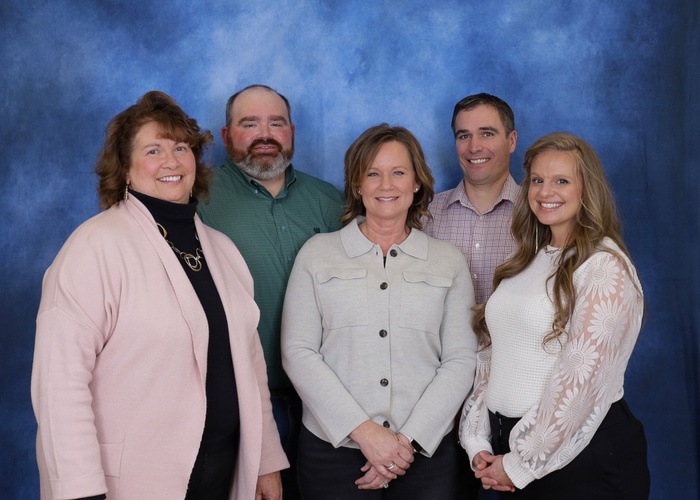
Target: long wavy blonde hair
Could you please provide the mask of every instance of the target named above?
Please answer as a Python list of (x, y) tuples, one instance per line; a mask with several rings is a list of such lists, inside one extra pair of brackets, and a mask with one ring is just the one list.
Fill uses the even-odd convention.
[[(544, 151), (556, 151), (569, 152), (575, 161), (576, 173), (582, 185), (581, 208), (576, 217), (575, 223), (561, 254), (559, 265), (549, 279), (553, 279), (553, 300), (555, 311), (552, 329), (543, 340), (543, 347), (553, 340), (562, 342), (562, 336), (568, 336), (566, 326), (572, 316), (576, 295), (573, 279), (574, 272), (597, 251), (615, 252), (599, 245), (606, 236), (613, 240), (631, 262), (629, 253), (621, 236), (621, 226), (613, 197), (598, 156), (589, 144), (575, 135), (560, 132), (547, 135), (535, 141), (525, 154), (524, 163), (525, 173), (520, 194), (515, 206), (511, 230), (517, 245), (515, 253), (495, 270), (493, 282), (494, 292), (502, 280), (519, 274), (535, 259), (537, 251), (551, 242), (552, 234), (549, 226), (540, 223), (530, 208), (528, 198), (532, 164), (535, 157)], [(485, 304), (475, 306), (472, 326), (482, 346), (488, 346), (491, 342), (484, 315)]]

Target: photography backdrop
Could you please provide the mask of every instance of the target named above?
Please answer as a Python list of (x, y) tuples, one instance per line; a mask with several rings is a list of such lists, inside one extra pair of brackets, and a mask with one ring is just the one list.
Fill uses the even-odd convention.
[(208, 160), (218, 166), (225, 156), (219, 136), (227, 97), (247, 84), (266, 83), (288, 96), (297, 128), (295, 166), (342, 187), (342, 158), (347, 147), (367, 127), (383, 121), (408, 127), (422, 142), (440, 191), (455, 186), (461, 177), (450, 129), (452, 107), (463, 96), (483, 91), (500, 96), (514, 108), (519, 138), (510, 170), (520, 182), (523, 153), (536, 138), (553, 131), (570, 131), (587, 139), (599, 153), (618, 201), (625, 227), (625, 236), (642, 279), (649, 313), (627, 373), (626, 397), (647, 429), (653, 499), (698, 499), (699, 324), (700, 144), (696, 134), (700, 126), (700, 9), (698, 0), (618, 0), (613, 2), (541, 0), (460, 1), (262, 0), (253, 1), (55, 0), (3, 0), (0, 6), (0, 184), (1, 236), (5, 241), (0, 263), (0, 497), (15, 499), (39, 498), (34, 448), (36, 426), (29, 397), (35, 319), (44, 271), (74, 227), (98, 212), (92, 168), (108, 120), (151, 88), (167, 92), (217, 138)]

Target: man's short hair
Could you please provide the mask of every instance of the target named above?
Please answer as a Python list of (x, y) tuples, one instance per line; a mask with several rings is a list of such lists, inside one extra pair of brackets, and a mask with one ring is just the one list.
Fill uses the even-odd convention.
[(491, 106), (496, 109), (508, 135), (515, 130), (515, 123), (513, 111), (507, 103), (498, 97), (485, 93), (480, 93), (465, 97), (456, 104), (453, 112), (451, 125), (453, 133), (455, 133), (455, 123), (457, 115), (462, 111), (470, 110), (480, 105), (486, 105)]
[(286, 106), (288, 112), (288, 116), (290, 124), (292, 123), (291, 116), (291, 110), (289, 102), (287, 98), (283, 95), (274, 89), (266, 85), (262, 84), (252, 84), (240, 90), (231, 96), (228, 100), (226, 106), (226, 128), (230, 127), (232, 119), (232, 112), (231, 112), (233, 104), (237, 97), (242, 93), (250, 89), (257, 88), (266, 90), (274, 93), (278, 95), (284, 102)]

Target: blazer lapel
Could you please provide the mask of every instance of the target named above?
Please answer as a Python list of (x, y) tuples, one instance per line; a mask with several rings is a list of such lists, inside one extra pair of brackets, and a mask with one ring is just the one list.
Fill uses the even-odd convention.
[(183, 317), (189, 328), (192, 340), (193, 350), (199, 369), (204, 384), (206, 377), (208, 342), (208, 323), (199, 299), (179, 261), (168, 244), (158, 231), (155, 221), (146, 207), (134, 197), (130, 197), (126, 203), (126, 207), (143, 233), (148, 243), (157, 254), (171, 283)]

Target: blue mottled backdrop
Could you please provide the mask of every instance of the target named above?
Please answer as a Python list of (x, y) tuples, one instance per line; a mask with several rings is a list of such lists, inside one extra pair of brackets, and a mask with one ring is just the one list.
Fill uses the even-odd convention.
[(519, 142), (512, 164), (513, 175), (520, 181), (523, 152), (538, 136), (562, 129), (584, 136), (599, 152), (618, 199), (626, 229), (625, 236), (644, 282), (649, 315), (629, 367), (625, 395), (647, 428), (653, 499), (698, 499), (700, 312), (700, 139), (700, 4), (692, 0), (618, 0), (384, 1), (284, 0), (233, 1), (75, 0), (3, 0), (0, 6), (0, 185), (1, 233), (6, 242), (0, 260), (0, 498), (38, 499), (38, 478), (34, 455), (35, 423), (28, 395), (35, 319), (43, 273), (72, 229), (97, 212), (93, 164), (108, 120), (151, 88), (169, 93), (218, 138), (208, 158), (217, 165), (225, 154), (217, 132), (223, 124), (225, 100), (237, 89), (255, 82), (267, 83), (289, 96), (297, 129), (295, 166), (341, 186), (343, 154), (353, 139), (368, 126), (384, 121), (409, 127), (422, 142), (440, 190), (454, 186), (460, 178), (449, 125), (454, 102), (469, 94), (484, 91), (503, 97), (515, 111)]

